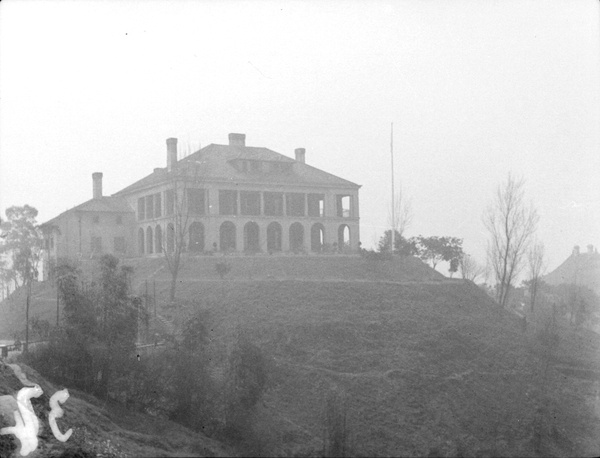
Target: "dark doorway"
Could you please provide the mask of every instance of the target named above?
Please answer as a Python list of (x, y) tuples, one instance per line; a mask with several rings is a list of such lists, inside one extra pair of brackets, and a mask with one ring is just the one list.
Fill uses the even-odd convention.
[(280, 224), (276, 222), (273, 222), (268, 225), (267, 230), (267, 249), (269, 252), (282, 251), (282, 228)]
[(304, 228), (301, 223), (296, 222), (291, 225), (289, 231), (290, 250), (296, 253), (304, 250)]
[(189, 248), (191, 252), (203, 252), (205, 247), (205, 242), (204, 225), (199, 222), (194, 222), (190, 225), (189, 232)]
[(231, 222), (227, 221), (221, 224), (220, 231), (220, 247), (221, 251), (236, 251), (236, 226)]

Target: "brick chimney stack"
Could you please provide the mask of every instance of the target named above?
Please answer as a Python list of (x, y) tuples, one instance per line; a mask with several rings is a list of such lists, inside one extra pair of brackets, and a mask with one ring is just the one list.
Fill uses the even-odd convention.
[(177, 138), (169, 138), (166, 140), (167, 148), (167, 171), (170, 172), (176, 167), (177, 159)]
[(235, 133), (230, 133), (228, 137), (229, 139), (229, 145), (232, 146), (245, 146), (245, 134)]
[(102, 186), (102, 180), (103, 174), (100, 172), (96, 172), (92, 174), (93, 184), (93, 198), (96, 199), (101, 199), (103, 195)]
[(295, 151), (295, 157), (296, 161), (303, 163), (305, 163), (305, 148), (296, 148)]
[(579, 256), (580, 252), (580, 247), (579, 245), (575, 245), (573, 249), (573, 256)]

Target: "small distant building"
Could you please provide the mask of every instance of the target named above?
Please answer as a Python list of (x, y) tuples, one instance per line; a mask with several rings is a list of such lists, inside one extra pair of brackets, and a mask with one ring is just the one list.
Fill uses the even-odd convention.
[(582, 252), (579, 246), (575, 246), (570, 256), (560, 265), (553, 271), (544, 277), (543, 280), (550, 285), (569, 284), (574, 284), (586, 286), (600, 295), (600, 255), (597, 250), (597, 248), (590, 244), (587, 247), (587, 252)]
[(168, 138), (166, 167), (154, 169), (152, 173), (109, 197), (102, 194), (102, 173), (93, 173), (93, 198), (42, 224), (49, 258), (68, 257), (92, 257), (106, 252), (125, 257), (154, 256), (174, 249), (175, 232), (181, 223), (181, 208), (186, 216), (188, 229), (184, 247), (188, 252), (199, 253), (209, 251), (267, 253), (286, 252), (357, 252), (359, 247), (359, 185), (308, 165), (305, 148), (297, 148), (293, 159), (264, 147), (247, 147), (244, 134), (231, 133), (228, 144), (211, 144), (182, 159), (177, 160), (177, 138)]

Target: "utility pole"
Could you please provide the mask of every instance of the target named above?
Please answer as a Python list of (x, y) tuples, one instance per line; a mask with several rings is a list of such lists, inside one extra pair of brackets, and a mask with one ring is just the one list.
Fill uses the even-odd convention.
[(392, 223), (391, 234), (391, 251), (392, 255), (394, 254), (395, 240), (395, 210), (394, 181), (394, 166), (393, 143), (393, 123), (391, 123), (391, 137), (390, 141), (391, 159), (391, 178), (392, 182), (391, 183), (392, 196), (391, 203), (392, 201), (391, 216)]

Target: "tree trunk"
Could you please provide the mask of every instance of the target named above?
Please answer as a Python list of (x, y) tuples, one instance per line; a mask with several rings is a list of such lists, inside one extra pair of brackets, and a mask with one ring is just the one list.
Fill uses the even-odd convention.
[(23, 348), (23, 353), (26, 354), (28, 353), (29, 333), (29, 310), (30, 304), (31, 286), (31, 282), (29, 281), (27, 285), (26, 308), (26, 321), (25, 340), (25, 344)]
[(177, 275), (178, 275), (177, 271), (174, 271), (172, 275), (169, 297), (170, 298), (170, 302), (174, 302), (175, 298), (176, 289), (177, 281)]

